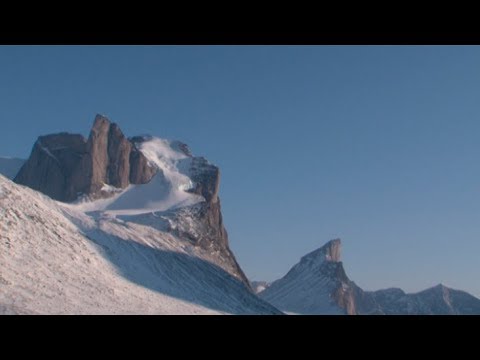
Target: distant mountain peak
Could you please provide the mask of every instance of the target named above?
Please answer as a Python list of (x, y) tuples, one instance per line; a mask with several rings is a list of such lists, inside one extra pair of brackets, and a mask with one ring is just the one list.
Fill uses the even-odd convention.
[(325, 261), (330, 262), (340, 262), (341, 256), (341, 239), (338, 238), (331, 240), (321, 247), (309, 253), (301, 258), (301, 263), (304, 262), (320, 261), (321, 262)]
[(375, 291), (364, 291), (349, 279), (340, 260), (341, 239), (333, 239), (320, 248), (302, 257), (300, 262), (293, 266), (285, 276), (274, 282), (267, 288), (259, 293), (260, 297), (268, 301), (280, 309), (289, 313), (310, 314), (330, 314), (334, 313), (361, 314), (480, 314), (480, 300), (465, 292), (449, 288), (442, 283), (417, 293), (409, 294), (398, 288), (391, 288)]
[(290, 313), (309, 314), (357, 314), (354, 298), (358, 287), (347, 277), (341, 261), (341, 239), (333, 239), (318, 249), (311, 252), (301, 258), (300, 262), (293, 266), (285, 276), (274, 282), (267, 288), (258, 294), (261, 297), (280, 309)]
[(108, 117), (106, 115), (97, 113), (95, 117), (94, 123), (96, 123), (98, 121), (105, 121), (105, 120), (109, 122), (110, 121)]

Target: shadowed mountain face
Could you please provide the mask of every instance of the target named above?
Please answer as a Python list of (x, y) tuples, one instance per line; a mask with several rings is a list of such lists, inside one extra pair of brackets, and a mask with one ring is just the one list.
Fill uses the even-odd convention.
[[(97, 230), (89, 234), (89, 238), (102, 248), (105, 256), (121, 273), (128, 280), (159, 293), (196, 304), (217, 311), (233, 314), (262, 314), (267, 315), (282, 314), (277, 309), (254, 295), (243, 283), (221, 268), (197, 257), (175, 252), (156, 249), (130, 241), (121, 240)], [(133, 268), (131, 264), (137, 264)]]
[(112, 191), (105, 191), (105, 185), (109, 185), (115, 188), (124, 189), (130, 184), (143, 184), (149, 182), (156, 172), (156, 169), (148, 165), (148, 161), (123, 134), (117, 125), (111, 123), (105, 116), (97, 115), (88, 140), (81, 135), (64, 133), (43, 136), (39, 137), (33, 147), (30, 157), (22, 167), (14, 180), (16, 183), (28, 186), (45, 194), (56, 200), (70, 202), (83, 195), (93, 199), (112, 196)]
[(340, 260), (340, 251), (341, 243), (340, 238), (329, 242), (322, 247), (306, 255), (282, 278), (274, 282), (264, 290), (259, 293), (260, 297), (282, 310), (290, 313), (307, 314), (385, 314), (389, 315), (402, 314), (412, 315), (417, 314), (480, 314), (480, 300), (465, 292), (451, 289), (441, 285), (413, 294), (407, 294), (399, 289), (389, 289), (370, 292), (364, 291), (349, 279)]

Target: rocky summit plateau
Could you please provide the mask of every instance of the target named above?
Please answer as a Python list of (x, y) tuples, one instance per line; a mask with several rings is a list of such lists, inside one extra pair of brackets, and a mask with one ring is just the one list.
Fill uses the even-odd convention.
[(158, 170), (150, 165), (147, 159), (138, 149), (134, 142), (126, 138), (117, 124), (111, 122), (104, 116), (97, 114), (88, 139), (79, 134), (59, 133), (39, 137), (33, 147), (31, 154), (14, 179), (16, 183), (38, 190), (55, 200), (66, 202), (74, 201), (80, 196), (87, 196), (91, 199), (112, 196), (111, 187), (121, 190), (132, 184), (145, 184), (149, 182)]

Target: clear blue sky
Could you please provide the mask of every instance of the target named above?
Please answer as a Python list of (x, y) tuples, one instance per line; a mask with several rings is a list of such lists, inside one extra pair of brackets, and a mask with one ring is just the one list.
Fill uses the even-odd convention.
[(65, 131), (87, 134), (96, 113), (106, 114), (129, 135), (148, 133), (187, 142), (195, 154), (204, 156), (222, 168), (221, 195), (225, 220), (233, 250), (249, 278), (272, 280), (282, 276), (303, 255), (335, 237), (343, 239), (343, 258), (349, 276), (367, 290), (394, 286), (414, 291), (441, 283), (480, 295), (480, 47), (329, 46), (131, 47), (94, 46), (90, 47), (4, 47), (0, 48), (0, 155), (27, 157), (37, 135)]

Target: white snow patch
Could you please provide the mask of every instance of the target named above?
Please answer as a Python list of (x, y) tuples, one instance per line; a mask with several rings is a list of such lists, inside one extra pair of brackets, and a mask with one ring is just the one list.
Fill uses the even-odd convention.
[(265, 290), (266, 288), (267, 287), (262, 285), (260, 286), (259, 286), (255, 289), (256, 293), (259, 293)]
[[(202, 196), (187, 192), (195, 186), (188, 173), (191, 158), (175, 147), (173, 141), (152, 137), (143, 142), (136, 144), (141, 152), (145, 155), (151, 165), (158, 168), (158, 172), (148, 184), (138, 185), (131, 185), (111, 198), (92, 201), (81, 199), (74, 204), (77, 210), (86, 212), (99, 211), (105, 211), (112, 215), (135, 215), (160, 211), (164, 211), (193, 205), (205, 200)], [(104, 188), (108, 191), (110, 190), (107, 184)]]
[(114, 186), (107, 184), (104, 183), (101, 189), (101, 191), (105, 192), (116, 193), (124, 191), (122, 190), (124, 189), (114, 187)]
[(164, 211), (177, 208), (189, 206), (205, 200), (201, 196), (184, 191), (182, 186), (171, 182), (168, 178), (164, 178), (160, 172), (148, 184), (142, 185), (133, 185), (106, 207), (105, 211), (114, 215), (135, 215), (158, 211)]

